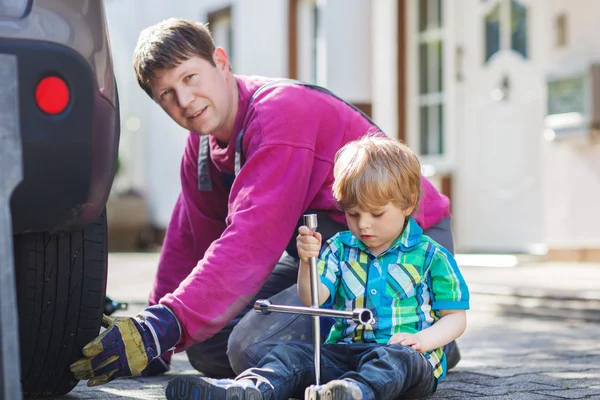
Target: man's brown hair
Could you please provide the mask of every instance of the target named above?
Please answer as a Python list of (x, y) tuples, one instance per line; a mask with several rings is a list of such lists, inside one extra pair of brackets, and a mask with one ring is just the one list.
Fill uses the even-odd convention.
[(195, 21), (182, 19), (170, 18), (145, 29), (140, 33), (133, 57), (134, 70), (138, 82), (141, 87), (152, 99), (153, 97), (150, 84), (152, 79), (156, 77), (156, 72), (173, 68), (192, 57), (197, 56), (216, 66), (213, 57), (215, 46), (212, 36), (206, 25)]
[(357, 206), (366, 211), (375, 209), (384, 206), (390, 202), (401, 209), (406, 210), (413, 206), (412, 214), (418, 211), (418, 203), (421, 191), (421, 178), (420, 163), (416, 155), (405, 145), (399, 141), (390, 138), (370, 136), (350, 142), (338, 151), (335, 158), (334, 173), (333, 196), (343, 210), (349, 209)]

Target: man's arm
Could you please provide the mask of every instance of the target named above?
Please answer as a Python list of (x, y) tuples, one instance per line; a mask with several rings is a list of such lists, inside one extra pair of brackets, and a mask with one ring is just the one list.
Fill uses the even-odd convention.
[(197, 161), (198, 151), (198, 136), (190, 132), (181, 165), (181, 179), (182, 189), (177, 201), (167, 230), (160, 257), (158, 269), (149, 301), (150, 305), (157, 304), (164, 295), (174, 292), (183, 280), (187, 278), (204, 254), (209, 245), (220, 236), (225, 228), (225, 221), (227, 209), (227, 197), (220, 183), (218, 172), (211, 170), (211, 177), (214, 182), (212, 190), (207, 192), (198, 191)]
[(331, 198), (332, 169), (335, 152), (356, 134), (364, 135), (370, 125), (352, 109), (331, 104), (331, 96), (300, 87), (291, 86), (263, 92), (253, 103), (245, 115), (243, 148), (245, 160), (233, 183), (229, 197), (227, 226), (222, 235), (211, 244), (198, 264), (176, 291), (165, 296), (160, 302), (173, 310), (182, 325), (183, 337), (177, 349), (182, 350), (197, 342), (203, 341), (217, 333), (251, 301), (269, 276), (294, 233), (299, 219), (309, 207), (316, 210), (335, 210), (335, 201)]
[(213, 241), (187, 279), (172, 294), (168, 294), (159, 302), (173, 310), (182, 325), (183, 335), (177, 349), (182, 350), (197, 342), (203, 341), (212, 336), (238, 314), (260, 289), (272, 271), (295, 229), (297, 221), (308, 206), (306, 198), (310, 171), (314, 156), (312, 149), (300, 148), (288, 144), (261, 147), (249, 158), (235, 180), (231, 191), (227, 227), (219, 238)]

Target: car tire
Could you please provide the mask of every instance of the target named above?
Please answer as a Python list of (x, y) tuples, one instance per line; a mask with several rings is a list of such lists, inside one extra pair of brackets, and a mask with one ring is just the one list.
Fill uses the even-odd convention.
[(55, 233), (29, 233), (14, 236), (14, 253), (17, 287), (21, 364), (21, 380), (23, 393), (29, 397), (50, 397), (70, 392), (79, 383), (71, 374), (69, 366), (82, 356), (81, 348), (99, 334), (105, 298), (107, 278), (107, 231), (106, 212), (104, 211), (97, 221), (79, 230)]

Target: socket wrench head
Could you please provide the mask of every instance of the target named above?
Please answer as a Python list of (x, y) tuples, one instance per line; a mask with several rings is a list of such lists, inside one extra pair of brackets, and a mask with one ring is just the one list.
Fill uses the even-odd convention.
[(304, 217), (304, 223), (307, 227), (313, 231), (314, 231), (318, 228), (317, 214), (306, 214), (302, 217)]
[(352, 320), (357, 323), (359, 324), (366, 325), (375, 323), (372, 311), (368, 309), (361, 308), (357, 308), (352, 311), (353, 315)]
[(267, 315), (271, 313), (269, 309), (272, 303), (270, 300), (266, 299), (260, 299), (255, 302), (253, 308), (257, 314)]

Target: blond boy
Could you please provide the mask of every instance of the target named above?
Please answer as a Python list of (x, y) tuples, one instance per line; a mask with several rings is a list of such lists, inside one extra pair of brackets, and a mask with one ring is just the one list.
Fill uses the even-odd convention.
[(420, 196), (420, 165), (416, 156), (402, 143), (388, 138), (367, 137), (349, 143), (339, 150), (335, 157), (333, 195), (346, 216), (350, 230), (333, 236), (321, 251), (321, 235), (304, 226), (299, 228), (297, 247), (301, 261), (298, 277), (298, 295), (305, 306), (311, 303), (308, 258), (317, 256), (320, 276), (319, 297), (322, 306), (342, 310), (364, 307), (371, 309), (376, 321), (371, 325), (363, 326), (346, 319), (337, 319), (321, 351), (321, 366), (323, 386), (314, 385), (313, 349), (310, 344), (285, 344), (277, 346), (260, 361), (257, 367), (246, 370), (234, 380), (214, 380), (206, 378), (184, 377), (172, 381), (167, 389), (167, 399), (175, 399), (184, 385), (189, 391), (191, 400), (194, 388), (206, 398), (219, 399), (237, 393), (240, 399), (287, 399), (305, 392), (305, 399), (394, 399), (400, 397), (424, 397), (433, 393), (446, 372), (446, 360), (442, 347), (460, 336), (466, 328), (466, 311), (469, 307), (469, 291), (451, 254), (424, 234), (413, 218)]

